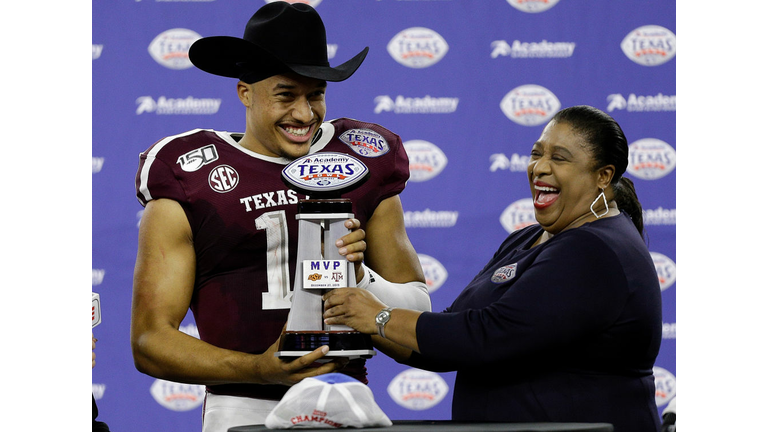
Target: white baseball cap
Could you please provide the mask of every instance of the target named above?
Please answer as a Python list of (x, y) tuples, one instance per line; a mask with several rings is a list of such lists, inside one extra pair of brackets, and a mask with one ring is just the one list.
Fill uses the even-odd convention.
[(312, 428), (336, 428), (351, 427), (355, 428), (392, 426), (392, 422), (376, 403), (369, 387), (356, 379), (340, 373), (332, 373), (304, 379), (289, 389), (278, 404), (270, 413), (266, 419), (265, 426), (271, 429)]

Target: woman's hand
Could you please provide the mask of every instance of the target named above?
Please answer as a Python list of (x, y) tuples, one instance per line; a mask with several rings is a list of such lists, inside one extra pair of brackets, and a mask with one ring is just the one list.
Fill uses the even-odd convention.
[(356, 280), (358, 284), (364, 276), (364, 272), (361, 266), (364, 258), (364, 253), (367, 247), (365, 240), (366, 235), (364, 230), (360, 229), (360, 221), (353, 218), (345, 221), (345, 227), (351, 230), (351, 232), (337, 240), (335, 244), (338, 248), (339, 254), (345, 257), (349, 262), (353, 262), (355, 266)]
[(387, 306), (371, 293), (363, 289), (357, 288), (338, 288), (327, 293), (323, 296), (324, 304), (324, 312), (323, 316), (325, 324), (334, 325), (346, 325), (360, 332), (368, 334), (377, 334), (378, 330), (376, 325), (375, 318), (380, 311)]

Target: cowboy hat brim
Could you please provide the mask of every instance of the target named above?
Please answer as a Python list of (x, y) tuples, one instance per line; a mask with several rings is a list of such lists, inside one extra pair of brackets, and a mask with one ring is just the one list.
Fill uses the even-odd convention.
[(246, 73), (257, 70), (264, 78), (284, 72), (292, 71), (302, 76), (333, 82), (343, 81), (350, 77), (360, 66), (368, 53), (368, 47), (346, 62), (336, 67), (331, 67), (327, 65), (317, 65), (286, 63), (262, 48), (246, 40), (229, 36), (212, 36), (199, 39), (192, 44), (189, 50), (189, 60), (198, 68), (206, 72), (216, 75), (234, 78), (240, 78)]

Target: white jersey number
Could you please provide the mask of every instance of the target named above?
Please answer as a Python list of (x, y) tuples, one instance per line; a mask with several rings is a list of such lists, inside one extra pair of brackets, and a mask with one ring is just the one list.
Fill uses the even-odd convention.
[(258, 230), (266, 230), (267, 248), (267, 274), (268, 292), (262, 293), (262, 309), (290, 309), (292, 293), (290, 287), (287, 219), (283, 210), (264, 213), (254, 221)]

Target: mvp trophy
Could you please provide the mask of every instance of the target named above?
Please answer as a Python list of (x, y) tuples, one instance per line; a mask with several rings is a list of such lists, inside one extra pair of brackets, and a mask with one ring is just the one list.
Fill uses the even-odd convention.
[(344, 225), (345, 220), (353, 217), (351, 200), (340, 198), (342, 194), (357, 188), (368, 179), (369, 170), (362, 162), (346, 154), (336, 153), (317, 153), (297, 160), (286, 166), (282, 173), (283, 182), (293, 190), (308, 195), (310, 199), (299, 201), (297, 218), (299, 222), (296, 271), (292, 301), (285, 333), (281, 337), (278, 351), (275, 355), (285, 360), (302, 356), (324, 345), (331, 348), (325, 357), (369, 358), (375, 355), (370, 336), (346, 326), (324, 324), (322, 319), (323, 309), (322, 295), (329, 290), (342, 287), (353, 287), (357, 286), (354, 264), (339, 256), (335, 241), (350, 232)]

